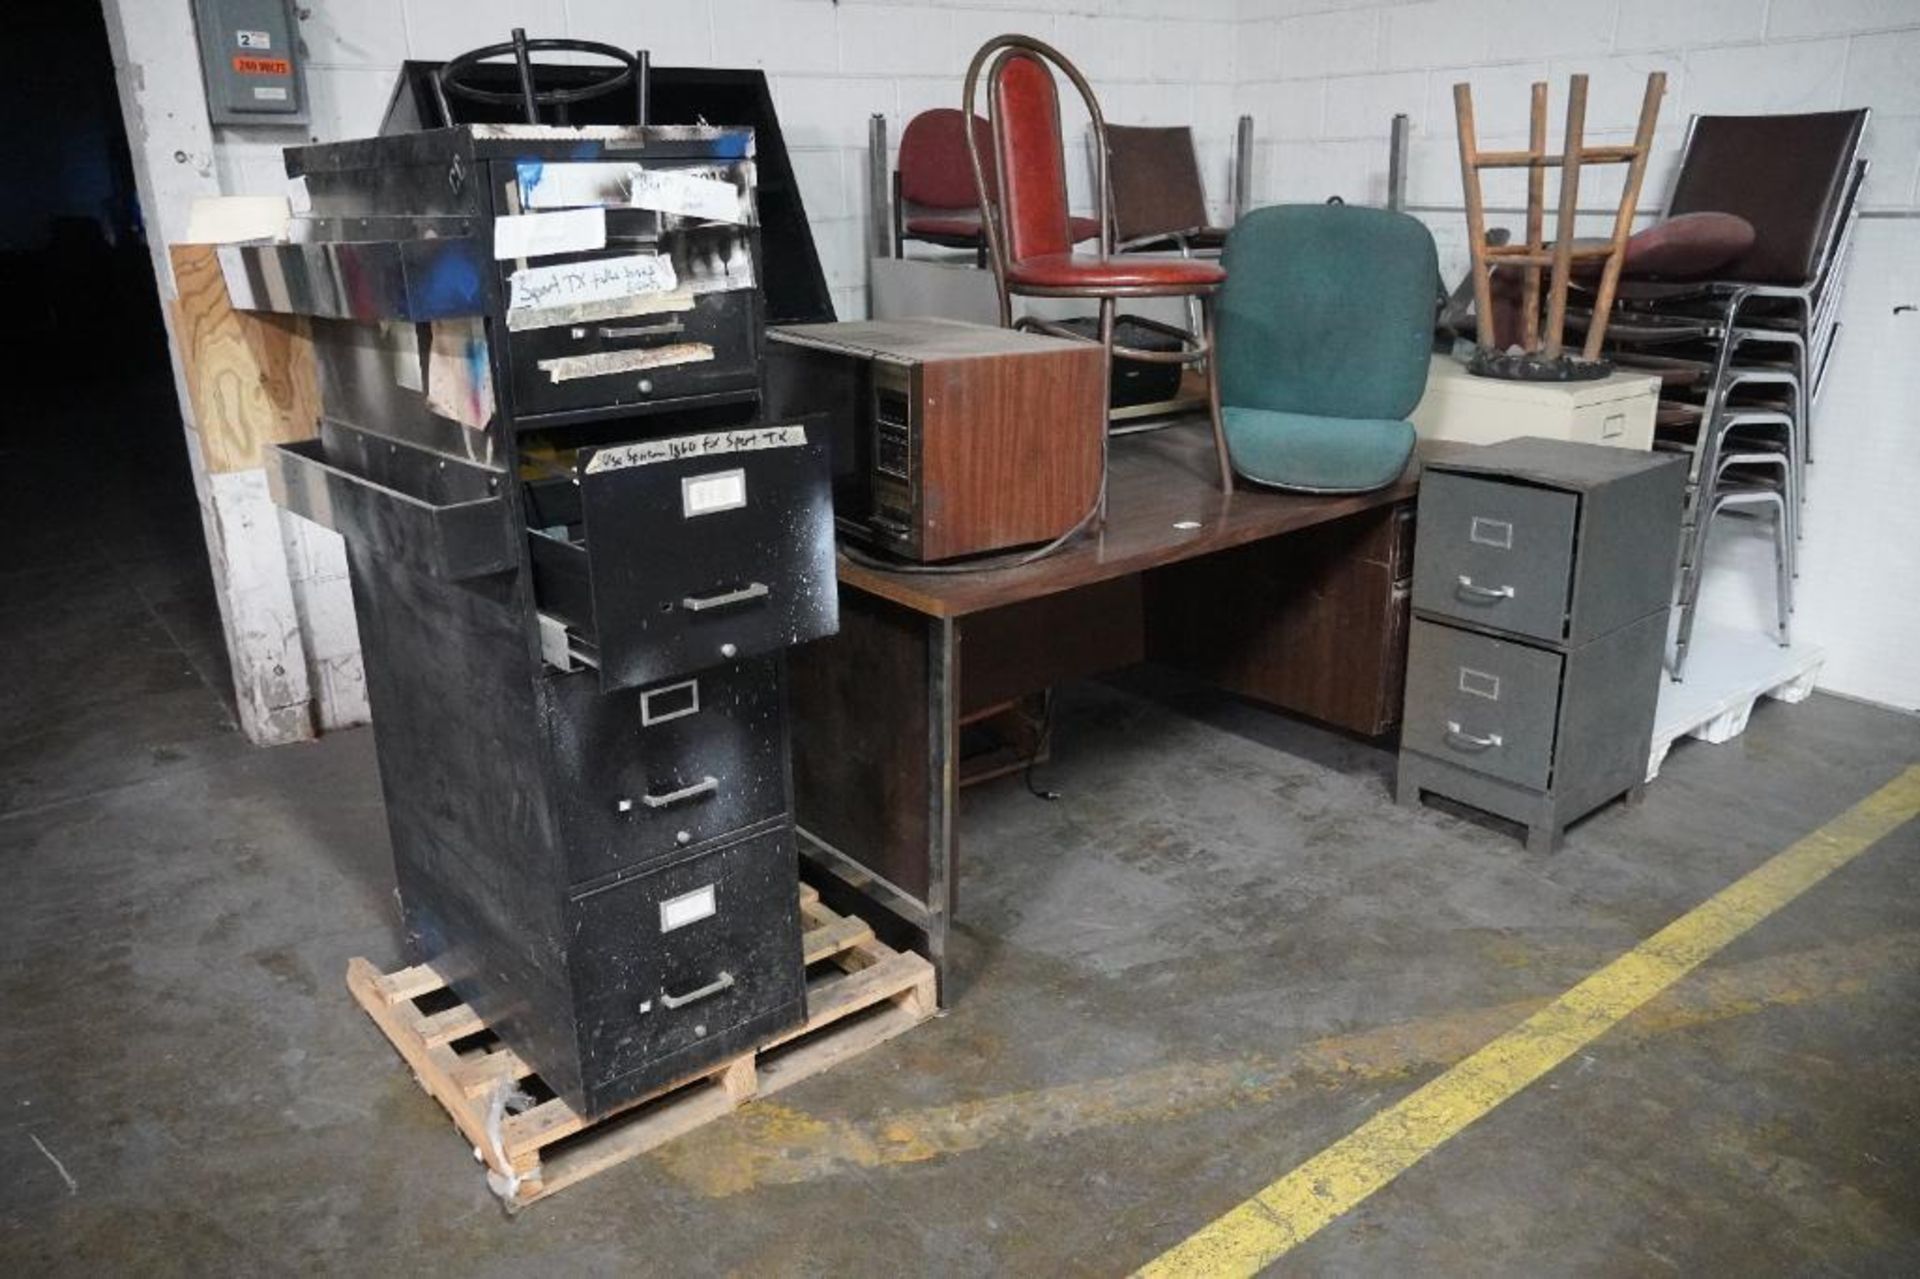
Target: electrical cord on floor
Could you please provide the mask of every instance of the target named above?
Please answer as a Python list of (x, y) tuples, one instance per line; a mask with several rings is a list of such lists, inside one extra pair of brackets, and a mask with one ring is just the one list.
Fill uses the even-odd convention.
[(1053, 724), (1054, 708), (1054, 690), (1049, 686), (1044, 694), (1042, 723), (1032, 751), (1029, 756), (1023, 771), (1023, 779), (1027, 790), (1037, 798), (1051, 802), (1061, 799), (1061, 791), (1037, 788), (1033, 779), (1033, 772), (1042, 752), (1047, 746)]

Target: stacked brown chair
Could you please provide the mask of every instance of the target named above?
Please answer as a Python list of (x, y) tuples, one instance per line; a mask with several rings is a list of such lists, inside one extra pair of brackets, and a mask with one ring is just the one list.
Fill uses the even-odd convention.
[(1187, 126), (1108, 126), (1107, 130), (1116, 244), (1121, 251), (1177, 252), (1186, 256), (1216, 254), (1224, 247), (1228, 229), (1210, 224), (1192, 131)]
[[(1186, 258), (1116, 256), (1112, 205), (1107, 181), (1108, 133), (1096, 96), (1080, 71), (1053, 47), (1025, 36), (1003, 35), (988, 41), (975, 54), (966, 73), (962, 112), (971, 117), (984, 76), (988, 101), (991, 155), (977, 134), (967, 133), (969, 157), (998, 291), (1001, 323), (1012, 327), (1014, 297), (1087, 300), (1098, 303), (1100, 338), (1109, 372), (1115, 354), (1148, 362), (1204, 365), (1208, 388), (1208, 404), (1222, 490), (1233, 491), (1232, 470), (1221, 420), (1216, 361), (1210, 360), (1214, 326), (1213, 299), (1226, 275), (1217, 263)], [(1067, 193), (1066, 164), (1054, 67), (1077, 89), (1092, 122), (1096, 188), (1100, 210), (1098, 253), (1075, 253)], [(1116, 307), (1121, 298), (1155, 297), (1200, 298), (1203, 314), (1201, 333), (1188, 335), (1176, 351), (1149, 351), (1115, 346)], [(1080, 337), (1073, 330), (1028, 316), (1019, 325), (1064, 337)]]
[(1679, 271), (1623, 275), (1614, 304), (1597, 295), (1575, 321), (1607, 320), (1607, 354), (1616, 364), (1644, 368), (1663, 379), (1656, 446), (1690, 455), (1688, 499), (1677, 589), (1678, 617), (1670, 669), (1677, 680), (1687, 664), (1711, 529), (1721, 514), (1769, 517), (1775, 541), (1777, 638), (1786, 644), (1814, 406), (1837, 335), (1839, 297), (1867, 164), (1859, 155), (1869, 113), (1857, 110), (1794, 115), (1694, 117), (1667, 212), (1668, 225), (1711, 215), (1745, 221), (1752, 233), (1738, 252)]
[[(892, 174), (893, 257), (901, 258), (908, 240), (975, 251), (977, 266), (986, 266), (987, 242), (981, 230), (979, 204), (969, 167), (963, 112), (953, 108), (933, 108), (912, 118), (901, 136), (898, 166)], [(1097, 219), (1077, 216), (1071, 220), (1075, 242), (1092, 240), (1100, 233)], [(981, 145), (992, 149), (988, 121), (975, 115), (972, 125)], [(988, 200), (997, 199), (997, 188), (989, 187)]]

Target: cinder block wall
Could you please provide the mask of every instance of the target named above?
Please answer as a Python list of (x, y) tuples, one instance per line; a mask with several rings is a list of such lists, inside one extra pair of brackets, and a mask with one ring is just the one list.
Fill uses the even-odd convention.
[[(1557, 148), (1569, 74), (1590, 74), (1589, 136), (1599, 141), (1630, 140), (1646, 74), (1659, 69), (1669, 76), (1655, 154), (1639, 204), (1651, 214), (1665, 202), (1688, 118), (1694, 114), (1816, 111), (1865, 106), (1874, 110), (1866, 145), (1872, 165), (1841, 318), (1844, 331), (1817, 416), (1795, 635), (1827, 649), (1822, 688), (1910, 709), (1920, 706), (1920, 594), (1891, 584), (1920, 581), (1920, 434), (1911, 425), (1920, 396), (1920, 314), (1893, 310), (1920, 298), (1920, 0), (1348, 0), (1243, 0), (1236, 27), (1235, 110), (1256, 117), (1255, 203), (1314, 201), (1336, 194), (1354, 202), (1380, 203), (1386, 195), (1389, 121), (1396, 112), (1411, 117), (1408, 203), (1434, 230), (1448, 279), (1458, 279), (1467, 263), (1452, 97), (1455, 82), (1471, 82), (1482, 140), (1491, 146), (1524, 147), (1530, 83), (1550, 82)], [(1764, 529), (1722, 520), (1702, 591), (1702, 621), (1764, 631), (1772, 617), (1771, 551)], [(1518, 226), (1510, 211), (1524, 203), (1523, 174), (1487, 175), (1492, 225)], [(1581, 208), (1605, 211), (1618, 201), (1621, 169), (1583, 181)], [(1583, 219), (1583, 235), (1609, 221)]]
[[(1594, 76), (1593, 136), (1626, 136), (1647, 70), (1667, 70), (1670, 88), (1643, 208), (1659, 207), (1689, 114), (1872, 106), (1875, 167), (1845, 315), (1849, 329), (1820, 414), (1799, 632), (1829, 647), (1825, 687), (1906, 707), (1920, 706), (1920, 596), (1886, 584), (1920, 580), (1920, 434), (1911, 430), (1911, 405), (1920, 400), (1919, 318), (1891, 310), (1920, 292), (1920, 0), (1038, 0), (941, 3), (793, 0), (308, 0), (300, 7), (314, 111), (310, 129), (208, 128), (200, 105), (186, 0), (105, 0), (151, 226), (175, 238), (194, 194), (277, 194), (286, 188), (279, 150), (290, 142), (358, 137), (374, 131), (403, 58), (440, 58), (506, 37), (511, 26), (650, 49), (660, 65), (756, 66), (767, 70), (839, 314), (864, 314), (866, 119), (885, 113), (894, 139), (915, 112), (959, 101), (959, 75), (981, 40), (1011, 30), (1053, 41), (1089, 74), (1115, 122), (1193, 124), (1211, 197), (1224, 217), (1235, 117), (1256, 118), (1255, 203), (1328, 198), (1377, 203), (1385, 196), (1388, 120), (1404, 111), (1414, 124), (1409, 200), (1435, 231), (1450, 276), (1465, 266), (1450, 86), (1472, 81), (1485, 137), (1494, 144), (1523, 138), (1528, 83), (1552, 80), (1557, 110), (1571, 71)], [(237, 683), (268, 686), (290, 659), (285, 645), (254, 663), (248, 637), (272, 633), (298, 639), (318, 727), (358, 722), (367, 713), (342, 559), (333, 536), (281, 516), (275, 555), (232, 558), (233, 563), (284, 565), (284, 584), (235, 583), (236, 598), (275, 600), (284, 617), (229, 624)], [(1755, 626), (1767, 610), (1759, 539), (1734, 539), (1705, 593), (1707, 614)], [(208, 536), (273, 538), (277, 523), (247, 476), (203, 478), (203, 491), (248, 508)], [(1076, 208), (1090, 206), (1088, 165), (1071, 166)], [(1582, 206), (1604, 208), (1615, 196), (1596, 181)], [(1517, 186), (1490, 188), (1495, 207), (1518, 204)], [(303, 735), (257, 731), (259, 741)]]
[[(1234, 0), (1054, 0), (1008, 6), (983, 0), (936, 4), (817, 0), (671, 0), (309, 0), (302, 24), (314, 110), (309, 135), (321, 140), (366, 136), (376, 129), (397, 69), (403, 58), (445, 58), (480, 44), (506, 40), (511, 27), (650, 49), (656, 64), (760, 67), (769, 77), (837, 310), (843, 318), (859, 318), (865, 310), (867, 120), (874, 113), (887, 115), (894, 145), (907, 119), (930, 106), (959, 105), (961, 76), (974, 49), (993, 35), (1015, 31), (1058, 44), (1094, 81), (1110, 119), (1122, 123), (1192, 122), (1201, 138), (1208, 185), (1224, 206), (1234, 122)], [(289, 140), (283, 128), (216, 129), (215, 152), (221, 187), (230, 194), (280, 193), (285, 185), (279, 151)], [(1073, 169), (1077, 206), (1088, 205), (1086, 165)]]

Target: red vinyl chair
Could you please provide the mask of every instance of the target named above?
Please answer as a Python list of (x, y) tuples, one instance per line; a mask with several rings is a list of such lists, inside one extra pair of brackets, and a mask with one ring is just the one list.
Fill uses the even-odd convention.
[[(1109, 374), (1115, 354), (1142, 361), (1203, 366), (1221, 490), (1233, 491), (1233, 473), (1222, 428), (1216, 361), (1209, 358), (1214, 340), (1214, 297), (1226, 274), (1215, 261), (1116, 254), (1111, 193), (1107, 175), (1108, 140), (1105, 121), (1092, 88), (1074, 65), (1049, 45), (1025, 36), (1002, 34), (978, 49), (966, 73), (961, 114), (971, 117), (984, 71), (989, 109), (989, 136), (970, 132), (965, 140), (998, 291), (1001, 325), (1013, 327), (1012, 300), (1015, 296), (1083, 299), (1098, 302), (1100, 337)], [(1076, 253), (1068, 206), (1066, 164), (1054, 67), (1075, 86), (1090, 117), (1094, 136), (1095, 189), (1100, 200), (1098, 252)], [(1152, 351), (1116, 346), (1113, 338), (1117, 304), (1123, 297), (1198, 297), (1202, 306), (1201, 333), (1187, 334), (1177, 351)], [(1024, 316), (1019, 326), (1073, 339), (1081, 336), (1069, 328)], [(983, 160), (986, 142), (992, 143), (992, 154)]]
[[(987, 238), (982, 234), (979, 202), (967, 161), (966, 116), (955, 108), (933, 108), (911, 118), (902, 134), (892, 193), (894, 258), (904, 257), (904, 244), (911, 240), (945, 247), (975, 250), (978, 266), (987, 265)], [(1069, 221), (1075, 242), (1095, 239), (1099, 233), (1098, 219), (1076, 216)], [(980, 144), (991, 151), (993, 145), (988, 120), (975, 116), (972, 122)], [(989, 168), (988, 203), (998, 199)]]

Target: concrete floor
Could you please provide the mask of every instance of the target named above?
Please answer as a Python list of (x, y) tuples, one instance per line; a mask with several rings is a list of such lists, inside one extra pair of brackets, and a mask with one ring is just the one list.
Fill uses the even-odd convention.
[[(0, 1273), (1117, 1274), (1176, 1242), (1920, 758), (1920, 721), (1818, 695), (1798, 708), (1764, 704), (1734, 744), (1680, 746), (1641, 808), (1603, 811), (1550, 860), (1528, 856), (1506, 831), (1437, 811), (1390, 806), (1390, 755), (1146, 673), (1065, 691), (1047, 804), (1010, 779), (969, 795), (954, 1011), (854, 1063), (506, 1219), (461, 1141), (342, 988), (348, 956), (398, 963), (396, 914), (371, 734), (259, 752), (234, 733), (197, 528), (170, 432), (141, 446), (111, 414), (68, 414), (60, 437), (0, 455), (11, 528), (0, 557), (0, 843), (7, 1177), (0, 1192)], [(1920, 1253), (1920, 823), (1911, 823), (1286, 1258), (1286, 1274), (1916, 1273)], [(49, 482), (73, 456), (105, 459), (87, 485)]]

